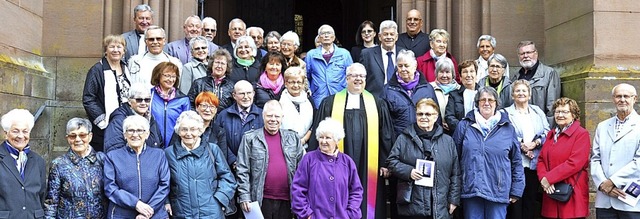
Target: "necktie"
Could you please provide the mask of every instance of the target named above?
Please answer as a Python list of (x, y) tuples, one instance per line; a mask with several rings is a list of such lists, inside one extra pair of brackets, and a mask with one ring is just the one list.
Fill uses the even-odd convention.
[(24, 151), (20, 151), (18, 157), (17, 162), (18, 170), (20, 173), (23, 180), (24, 178), (24, 170), (26, 166), (27, 159), (27, 155)]
[(248, 113), (249, 112), (247, 112), (243, 110), (244, 111), (241, 111), (242, 126), (243, 125), (245, 125), (247, 121)]
[(389, 51), (387, 54), (388, 63), (386, 71), (386, 75), (385, 79), (384, 84), (387, 84), (389, 80), (390, 80), (392, 75), (395, 71), (395, 66), (393, 62), (392, 55), (393, 57), (393, 52)]
[(139, 39), (138, 50), (137, 54), (144, 54), (146, 51), (146, 47), (144, 34), (140, 34), (139, 37), (140, 35)]

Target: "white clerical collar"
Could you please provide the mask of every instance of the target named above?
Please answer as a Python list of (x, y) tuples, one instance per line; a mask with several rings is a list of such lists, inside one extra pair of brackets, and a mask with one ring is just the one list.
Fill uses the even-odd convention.
[(347, 101), (345, 109), (360, 109), (360, 94), (354, 94), (348, 91), (347, 92), (348, 96), (347, 97)]

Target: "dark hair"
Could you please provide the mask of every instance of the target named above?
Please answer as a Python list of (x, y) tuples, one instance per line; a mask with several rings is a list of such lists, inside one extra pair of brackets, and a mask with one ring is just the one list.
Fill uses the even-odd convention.
[(474, 68), (477, 72), (478, 68), (477, 63), (473, 60), (466, 60), (462, 62), (461, 62), (458, 67), (459, 73), (460, 76), (462, 72), (462, 69), (466, 68), (470, 66), (474, 66)]
[[(375, 33), (377, 34), (376, 28), (375, 24), (371, 21), (370, 20), (366, 20), (360, 24), (356, 33), (355, 38), (356, 45), (364, 45), (364, 44), (361, 33), (362, 33), (363, 27), (364, 29), (367, 25), (372, 27), (374, 32)], [(377, 44), (378, 44), (378, 40), (375, 36), (374, 38), (374, 43)]]
[(223, 57), (225, 58), (227, 63), (225, 75), (229, 75), (231, 72), (233, 63), (231, 55), (227, 50), (223, 48), (220, 48), (216, 50), (211, 54), (210, 53), (207, 69), (207, 74), (211, 74), (214, 63), (214, 59), (219, 57)]
[(171, 62), (162, 62), (157, 65), (154, 68), (152, 72), (151, 80), (151, 84), (155, 86), (156, 86), (160, 83), (160, 79), (163, 72), (167, 69), (171, 70), (176, 73), (176, 77), (175, 82), (173, 86), (176, 89), (179, 84), (180, 74), (179, 69), (177, 65)]
[(270, 51), (263, 57), (261, 61), (260, 72), (264, 72), (266, 70), (266, 66), (268, 62), (272, 59), (274, 59), (280, 62), (281, 64), (282, 65), (280, 74), (284, 73), (284, 72), (287, 68), (287, 63), (286, 58), (281, 52), (277, 51)]

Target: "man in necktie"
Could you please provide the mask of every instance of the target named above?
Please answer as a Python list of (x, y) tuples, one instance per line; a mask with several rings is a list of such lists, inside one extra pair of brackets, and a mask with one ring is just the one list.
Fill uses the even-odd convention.
[(144, 33), (149, 26), (153, 25), (153, 11), (150, 6), (145, 4), (141, 4), (134, 8), (134, 13), (133, 22), (135, 25), (135, 29), (128, 32), (122, 34), (125, 39), (126, 43), (126, 47), (124, 60), (128, 61), (131, 56), (138, 54), (142, 54), (146, 51), (146, 47)]
[(380, 25), (380, 29), (378, 34), (380, 45), (362, 50), (360, 57), (359, 62), (364, 65), (367, 71), (366, 85), (365, 89), (375, 96), (380, 97), (383, 95), (385, 86), (389, 81), (395, 72), (395, 61), (398, 51), (404, 49), (395, 45), (398, 38), (397, 24), (393, 21), (389, 20), (385, 20)]

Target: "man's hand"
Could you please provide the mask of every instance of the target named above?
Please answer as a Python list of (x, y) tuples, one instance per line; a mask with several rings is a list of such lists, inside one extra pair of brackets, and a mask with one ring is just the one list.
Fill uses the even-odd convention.
[(421, 172), (416, 169), (412, 169), (411, 172), (410, 176), (412, 180), (416, 181), (422, 179), (422, 175), (423, 176)]
[(244, 212), (250, 212), (251, 209), (250, 208), (249, 203), (251, 202), (241, 202), (241, 207)]
[(172, 213), (171, 205), (169, 204), (165, 204), (165, 209), (169, 215), (169, 216), (173, 216)]
[(381, 167), (380, 170), (380, 176), (385, 177), (383, 178), (388, 178), (390, 176), (390, 172), (387, 168), (383, 167)]

